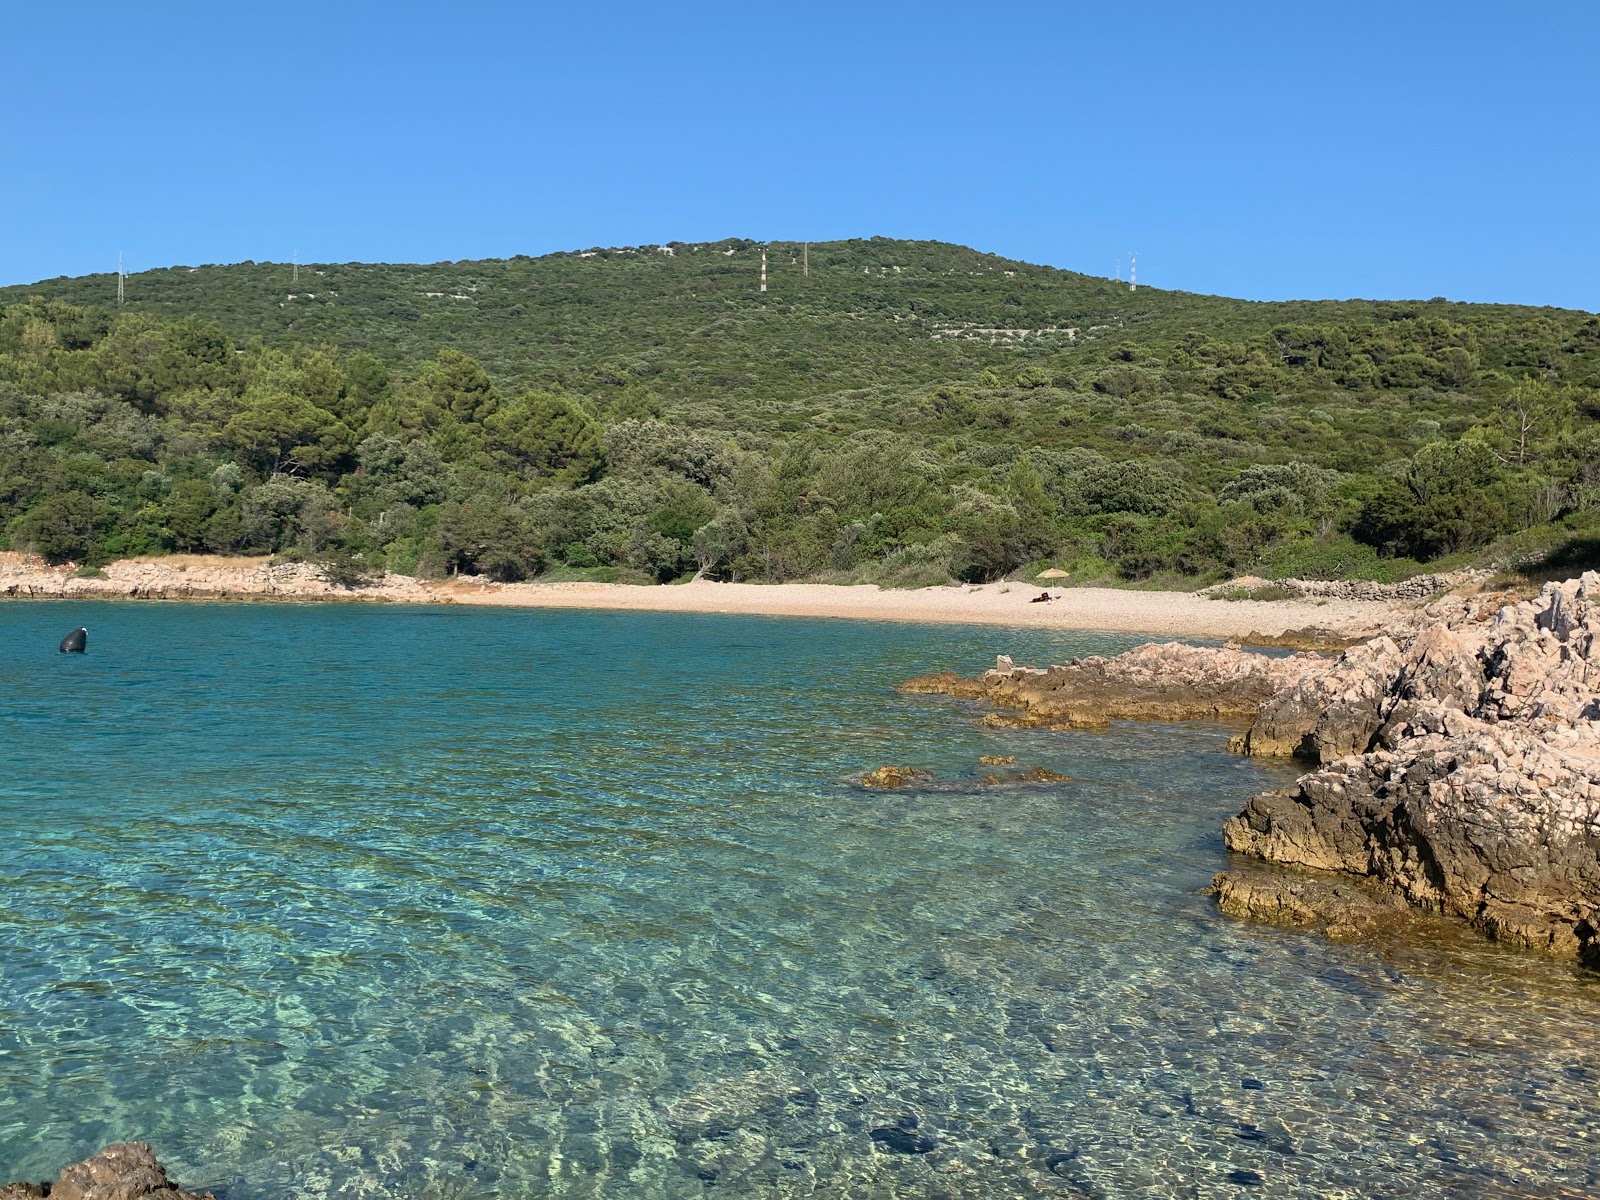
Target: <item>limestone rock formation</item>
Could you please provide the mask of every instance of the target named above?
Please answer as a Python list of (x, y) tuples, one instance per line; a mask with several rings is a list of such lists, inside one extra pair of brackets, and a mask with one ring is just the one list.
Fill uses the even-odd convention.
[(1382, 897), (1462, 919), (1493, 938), (1600, 965), (1600, 573), (1546, 586), (1534, 601), (1449, 596), (1433, 601), (1407, 621), (1331, 660), (1312, 655), (1272, 658), (1230, 646), (1214, 650), (1161, 643), (1042, 670), (1002, 663), (971, 681), (947, 674), (914, 678), (900, 690), (983, 700), (1002, 710), (985, 718), (992, 723), (1060, 729), (1102, 727), (1114, 719), (1255, 718), (1231, 748), (1247, 754), (1299, 756), (1316, 767), (1290, 787), (1258, 794), (1223, 829), (1229, 849), (1287, 870), (1224, 871), (1212, 887), (1224, 912), (1325, 928), (1334, 935), (1391, 925), (1403, 912)]
[(1593, 573), (1546, 588), (1536, 600), (1507, 605), (1489, 618), (1463, 601), (1434, 610), (1435, 623), (1399, 641), (1384, 637), (1346, 653), (1328, 671), (1306, 678), (1268, 702), (1236, 747), (1250, 753), (1298, 753), (1322, 765), (1290, 787), (1256, 796), (1223, 829), (1229, 848), (1270, 862), (1345, 873), (1377, 881), (1420, 907), (1461, 917), (1494, 938), (1600, 963), (1600, 581)]
[(0, 1200), (37, 1200), (46, 1196), (51, 1200), (214, 1200), (211, 1192), (197, 1193), (186, 1191), (170, 1181), (150, 1146), (142, 1141), (114, 1145), (79, 1163), (64, 1168), (53, 1183), (16, 1183), (0, 1186)]

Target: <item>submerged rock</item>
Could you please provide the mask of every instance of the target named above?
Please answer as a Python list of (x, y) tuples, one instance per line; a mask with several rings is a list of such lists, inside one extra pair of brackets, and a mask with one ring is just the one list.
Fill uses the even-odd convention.
[(150, 1146), (142, 1141), (114, 1145), (79, 1163), (64, 1168), (53, 1183), (34, 1184), (23, 1182), (0, 1186), (0, 1200), (37, 1200), (46, 1196), (53, 1200), (215, 1200), (211, 1192), (197, 1193), (186, 1191), (170, 1181)]
[(990, 766), (1011, 765), (1015, 765), (1017, 758), (1013, 755), (982, 755), (979, 759), (980, 764)]
[(926, 1154), (935, 1149), (937, 1143), (932, 1137), (896, 1126), (885, 1126), (872, 1129), (869, 1135), (873, 1144), (887, 1152), (910, 1155)]
[[(920, 790), (958, 792), (970, 789), (973, 780), (961, 780), (937, 781), (931, 772), (916, 768), (890, 765), (867, 772), (855, 779), (857, 786), (875, 790), (894, 790), (913, 785)], [(987, 786), (1070, 781), (1070, 776), (1042, 767), (1036, 767), (1025, 771), (1005, 775), (995, 772), (979, 777), (975, 783)], [(1014, 764), (1014, 757), (1004, 760)]]
[(1071, 776), (1040, 767), (1036, 767), (1024, 772), (1008, 775), (1002, 775), (998, 773), (991, 773), (980, 778), (979, 783), (986, 785), (999, 785), (1013, 783), (1071, 782)]
[(934, 778), (931, 772), (911, 767), (890, 765), (878, 768), (867, 772), (858, 779), (858, 785), (865, 788), (884, 790), (898, 789), (910, 783), (920, 783), (931, 782)]
[(1259, 867), (1220, 872), (1206, 891), (1216, 898), (1219, 909), (1228, 915), (1284, 925), (1317, 929), (1333, 940), (1354, 940), (1389, 931), (1414, 932), (1418, 929), (1416, 911), (1394, 894), (1335, 875)]

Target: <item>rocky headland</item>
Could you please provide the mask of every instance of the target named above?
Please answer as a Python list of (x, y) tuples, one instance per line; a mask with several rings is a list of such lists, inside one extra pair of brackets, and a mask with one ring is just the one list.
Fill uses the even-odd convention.
[(211, 1192), (196, 1193), (184, 1190), (170, 1181), (150, 1146), (142, 1141), (114, 1145), (83, 1161), (64, 1168), (55, 1181), (42, 1183), (18, 1182), (0, 1186), (0, 1200), (123, 1200), (215, 1200)]
[(1459, 918), (1494, 939), (1600, 965), (1600, 573), (1546, 587), (1535, 600), (1446, 596), (1384, 634), (1329, 659), (1307, 654), (1275, 659), (1230, 646), (1212, 650), (1166, 643), (1042, 670), (1016, 667), (1006, 660), (974, 681), (940, 675), (909, 680), (902, 690), (979, 699), (995, 706), (994, 723), (1052, 728), (1095, 728), (1117, 719), (1243, 718), (1251, 725), (1230, 744), (1240, 754), (1297, 756), (1313, 768), (1292, 786), (1255, 795), (1223, 828), (1228, 848), (1254, 861), (1219, 874), (1212, 887), (1222, 909), (1232, 914), (1321, 927), (1338, 937), (1405, 922), (1416, 908)]

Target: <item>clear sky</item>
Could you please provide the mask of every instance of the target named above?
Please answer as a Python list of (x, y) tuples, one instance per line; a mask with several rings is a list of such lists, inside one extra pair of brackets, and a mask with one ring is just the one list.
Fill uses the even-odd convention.
[(1245, 297), (1434, 297), (1600, 308), (1600, 3), (1590, 0), (1099, 3), (680, 3), (298, 2), (217, 3), (0, 0), (0, 60), (9, 97), (0, 130), (0, 284), (113, 269), (120, 248), (130, 269), (229, 261), (432, 261), (731, 236), (816, 240), (875, 235), (936, 239), (1108, 276), (1136, 250), (1141, 283)]

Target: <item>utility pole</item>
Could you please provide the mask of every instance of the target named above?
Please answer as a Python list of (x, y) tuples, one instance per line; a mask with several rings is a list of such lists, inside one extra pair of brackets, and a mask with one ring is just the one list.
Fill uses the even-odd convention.
[(119, 312), (123, 309), (125, 301), (125, 278), (123, 252), (119, 251), (116, 303)]
[(763, 246), (761, 254), (760, 285), (759, 289), (761, 293), (766, 293), (767, 289), (767, 257), (766, 248)]

